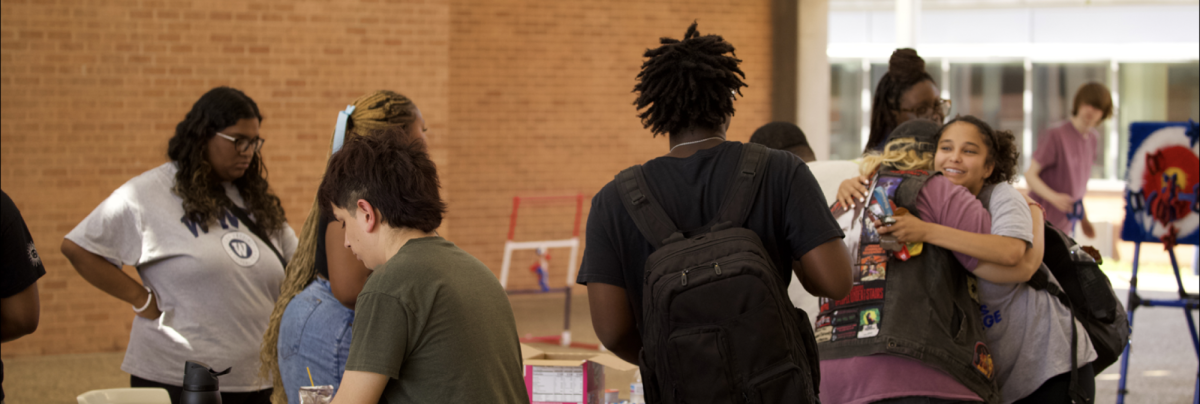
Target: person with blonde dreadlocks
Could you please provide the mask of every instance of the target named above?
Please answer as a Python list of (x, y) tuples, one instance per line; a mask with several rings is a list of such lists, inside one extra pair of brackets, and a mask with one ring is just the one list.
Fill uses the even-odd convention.
[[(280, 297), (276, 302), (269, 327), (263, 341), (260, 377), (272, 378), (275, 388), (271, 401), (277, 404), (288, 403), (297, 404), (299, 388), (311, 382), (320, 385), (333, 385), (335, 390), (340, 386), (350, 348), (355, 304), (370, 272), (343, 243), (344, 229), (321, 209), (315, 200), (303, 227), (297, 251), (287, 270)], [(381, 90), (361, 97), (339, 115), (331, 152), (336, 153), (345, 139), (386, 133), (399, 133), (403, 136), (418, 136), (423, 139), (427, 129), (420, 111), (410, 99), (393, 91)]]

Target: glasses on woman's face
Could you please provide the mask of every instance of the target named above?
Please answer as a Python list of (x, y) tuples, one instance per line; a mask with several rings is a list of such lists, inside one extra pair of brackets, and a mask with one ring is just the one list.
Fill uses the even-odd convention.
[(261, 148), (266, 141), (260, 137), (249, 138), (241, 137), (234, 137), (218, 132), (217, 131), (216, 135), (232, 142), (239, 153), (244, 153), (251, 150), (256, 153), (261, 150)]
[(948, 115), (952, 105), (952, 101), (947, 99), (937, 99), (931, 104), (927, 104), (917, 108), (899, 109), (899, 112), (906, 113), (911, 113), (919, 118), (928, 119), (940, 122)]

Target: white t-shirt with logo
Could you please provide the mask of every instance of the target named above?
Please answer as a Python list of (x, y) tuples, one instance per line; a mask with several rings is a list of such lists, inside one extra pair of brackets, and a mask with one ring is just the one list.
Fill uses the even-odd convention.
[[(117, 265), (135, 266), (145, 285), (153, 290), (163, 313), (157, 321), (135, 317), (122, 370), (143, 379), (179, 386), (183, 383), (185, 361), (194, 360), (204, 363), (219, 371), (232, 366), (232, 372), (219, 378), (220, 390), (227, 392), (246, 392), (271, 388), (270, 381), (257, 381), (261, 343), (284, 278), (284, 267), (269, 247), (230, 212), (205, 230), (185, 217), (181, 198), (172, 192), (177, 170), (175, 163), (169, 162), (133, 178), (116, 190), (65, 237), (69, 240)], [(285, 224), (283, 230), (270, 237), (285, 259), (290, 259), (299, 243), (294, 231)], [(234, 185), (225, 183), (226, 193), (235, 204), (244, 207), (244, 201)]]
[[(1003, 404), (1012, 403), (1031, 394), (1050, 378), (1071, 371), (1070, 351), (1072, 319), (1070, 310), (1047, 291), (1034, 289), (1027, 282), (1000, 284), (978, 279), (981, 308), (989, 346), (995, 358), (996, 378)], [(992, 234), (1020, 239), (1032, 246), (1033, 230), (1030, 208), (1023, 195), (1008, 183), (998, 183), (993, 189), (988, 208), (992, 216)], [(1097, 355), (1082, 324), (1076, 319), (1074, 323), (1078, 337), (1077, 348), (1077, 366), (1082, 366), (1096, 359)], [(1047, 273), (1051, 282), (1058, 282), (1044, 265), (1039, 270)]]

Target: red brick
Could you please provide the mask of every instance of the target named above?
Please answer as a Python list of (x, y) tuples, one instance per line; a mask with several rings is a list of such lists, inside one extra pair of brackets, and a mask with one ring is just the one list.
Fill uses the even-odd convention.
[[(770, 53), (769, 1), (759, 0), (690, 3), (674, 0), (566, 4), (549, 0), (437, 0), (363, 3), (358, 7), (327, 8), (285, 0), (203, 3), (153, 0), (84, 2), (78, 5), (23, 6), (26, 0), (5, 0), (0, 41), (0, 84), (4, 85), (0, 178), (6, 192), (31, 213), (27, 219), (45, 261), (56, 269), (47, 275), (42, 324), (37, 336), (4, 344), (3, 356), (123, 350), (129, 334), (128, 305), (99, 291), (74, 272), (55, 246), (97, 204), (128, 179), (164, 162), (166, 143), (175, 126), (199, 96), (216, 85), (234, 85), (256, 100), (266, 118), (261, 131), (272, 139), (264, 154), (272, 183), (294, 228), (301, 228), (320, 176), (336, 111), (366, 92), (382, 88), (404, 93), (418, 102), (429, 127), (430, 152), (438, 166), (449, 211), (440, 232), (498, 272), (513, 194), (584, 193), (588, 199), (621, 169), (664, 153), (666, 140), (652, 137), (637, 121), (630, 92), (645, 50), (664, 36), (679, 37), (694, 18), (700, 20), (702, 32), (722, 34), (737, 46), (749, 84), (730, 133), (731, 139), (746, 140), (751, 130), (769, 117)], [(574, 205), (522, 206), (518, 239), (569, 237)], [(534, 259), (528, 252), (514, 256), (513, 288), (531, 288), (537, 280), (521, 269)], [(553, 251), (551, 280), (564, 283), (566, 251)]]

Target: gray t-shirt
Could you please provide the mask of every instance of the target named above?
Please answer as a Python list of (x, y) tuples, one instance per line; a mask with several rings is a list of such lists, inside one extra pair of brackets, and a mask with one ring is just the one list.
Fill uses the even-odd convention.
[[(284, 268), (265, 243), (230, 213), (208, 227), (207, 231), (186, 219), (180, 197), (171, 192), (177, 170), (175, 163), (165, 163), (130, 180), (116, 190), (66, 236), (69, 240), (116, 265), (134, 266), (145, 285), (153, 290), (163, 313), (156, 321), (137, 317), (131, 311), (117, 313), (134, 317), (129, 343), (121, 370), (141, 378), (178, 386), (182, 386), (185, 360), (198, 360), (220, 371), (231, 366), (233, 372), (220, 378), (221, 390), (227, 392), (257, 391), (271, 387), (270, 381), (257, 381), (260, 348), (284, 275)], [(271, 240), (289, 260), (298, 243), (295, 232), (286, 224)], [(233, 184), (225, 184), (226, 193), (236, 205), (245, 206), (242, 198)]]
[(357, 300), (351, 347), (345, 370), (371, 372), (389, 377), (381, 402), (394, 404), (419, 403), (528, 403), (518, 337), (513, 313), (505, 292), (493, 273), (480, 261), (441, 237), (428, 237), (409, 240), (388, 262), (373, 270)]
[[(1057, 299), (1045, 291), (1034, 289), (1026, 283), (998, 284), (978, 279), (979, 293), (988, 343), (995, 358), (996, 380), (1001, 390), (1002, 401), (1007, 404), (1031, 394), (1047, 380), (1057, 375), (1070, 371), (1071, 317), (1069, 309)], [(1022, 239), (1030, 247), (1033, 239), (1031, 209), (1022, 195), (1008, 183), (994, 185), (988, 208), (992, 215), (992, 234)], [(1078, 353), (1080, 366), (1092, 361), (1097, 357), (1084, 328), (1076, 320), (1075, 325), (1078, 335)], [(1052, 282), (1057, 282), (1044, 265), (1038, 271), (1046, 271)]]

